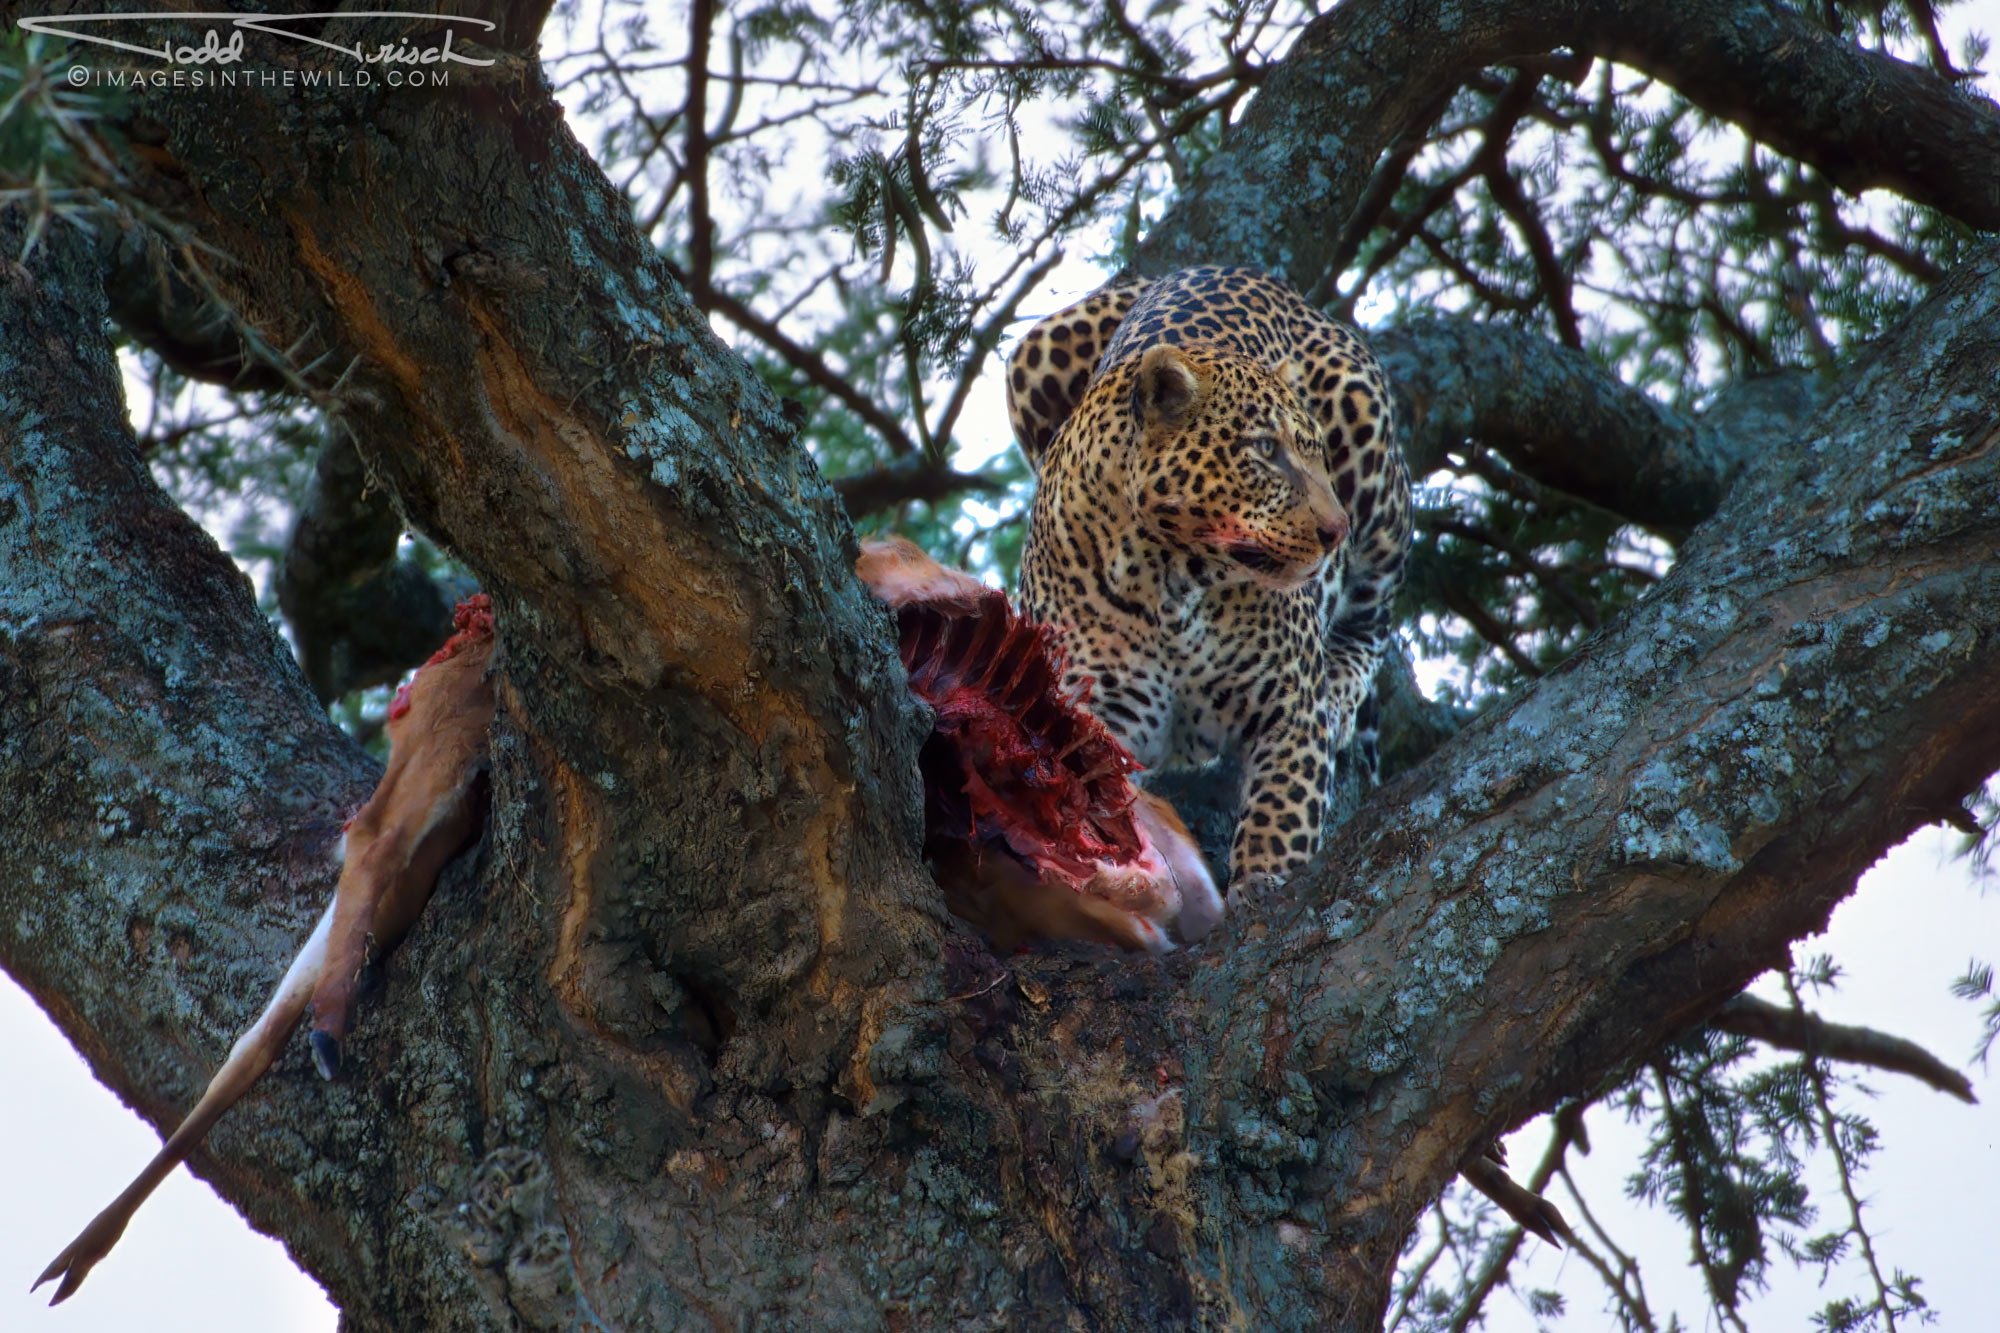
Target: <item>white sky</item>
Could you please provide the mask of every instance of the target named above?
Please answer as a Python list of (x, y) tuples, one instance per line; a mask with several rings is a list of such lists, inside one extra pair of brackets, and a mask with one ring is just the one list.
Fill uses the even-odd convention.
[[(0, 1330), (105, 1331), (259, 1330), (275, 1333), (334, 1331), (338, 1314), (276, 1241), (252, 1232), (226, 1203), (186, 1171), (176, 1171), (140, 1212), (118, 1247), (69, 1303), (49, 1311), (26, 1288), (43, 1266), (157, 1149), (159, 1136), (117, 1102), (23, 992), (0, 973), (0, 1050), (13, 1090), (0, 1104), (0, 1291)], [(1799, 944), (1798, 956), (1829, 951), (1847, 970), (1842, 989), (1807, 1001), (1835, 1021), (1864, 1024), (1914, 1039), (1950, 1062), (1968, 1058), (1978, 1031), (1977, 1008), (1950, 996), (1946, 985), (1975, 954), (2000, 963), (2000, 892), (1981, 896), (1960, 863), (1945, 858), (1943, 836), (1929, 831), (1885, 859), (1836, 913), (1827, 937)], [(2000, 1094), (1989, 1071), (1971, 1070), (1983, 1105), (1970, 1108), (1907, 1079), (1881, 1073), (1866, 1080), (1882, 1095), (1866, 1109), (1882, 1136), (1873, 1170), (1860, 1181), (1883, 1263), (1919, 1273), (1944, 1330), (1993, 1326), (1991, 1200), (2000, 1196), (2000, 1123), (1990, 1105)], [(1647, 1293), (1662, 1324), (1676, 1310), (1689, 1330), (1713, 1328), (1682, 1232), (1662, 1213), (1622, 1203), (1622, 1180), (1632, 1171), (1641, 1139), (1616, 1113), (1598, 1109), (1589, 1120), (1595, 1152), (1574, 1163), (1601, 1221), (1644, 1263)], [(1567, 1288), (1570, 1330), (1614, 1327), (1583, 1264), (1531, 1240), (1516, 1273), (1535, 1284)], [(1806, 1328), (1809, 1314), (1830, 1295), (1862, 1295), (1858, 1271), (1848, 1273), (1826, 1294), (1780, 1258), (1771, 1293), (1748, 1309), (1751, 1328)], [(2000, 0), (1975, 0), (1950, 12), (1949, 30), (2000, 32)], [(1504, 1333), (1535, 1327), (1523, 1308), (1501, 1295), (1489, 1307), (1489, 1328)], [(1051, 287), (1047, 310), (1093, 284), (1088, 273), (1067, 265)], [(1510, 1141), (1513, 1160), (1523, 1174), (1540, 1155), (1541, 1135), (1532, 1125)], [(1821, 1226), (1831, 1224), (1837, 1196), (1827, 1191)]]

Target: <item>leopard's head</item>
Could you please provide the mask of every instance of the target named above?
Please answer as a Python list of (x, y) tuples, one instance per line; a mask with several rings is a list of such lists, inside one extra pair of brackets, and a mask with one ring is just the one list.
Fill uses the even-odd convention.
[(1279, 590), (1297, 589), (1311, 579), (1346, 538), (1350, 523), (1326, 475), (1320, 427), (1278, 373), (1236, 352), (1162, 344), (1146, 350), (1132, 375), (1129, 403), (1134, 445), (1125, 473), (1126, 498), (1158, 540), (1199, 560), (1205, 582), (1253, 582)]

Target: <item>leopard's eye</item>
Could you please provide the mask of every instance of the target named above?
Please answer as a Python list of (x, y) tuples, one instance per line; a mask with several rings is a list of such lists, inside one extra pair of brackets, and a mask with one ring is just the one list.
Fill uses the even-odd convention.
[(1251, 449), (1259, 456), (1267, 460), (1276, 459), (1280, 451), (1280, 442), (1277, 437), (1270, 435), (1256, 436), (1249, 442)]

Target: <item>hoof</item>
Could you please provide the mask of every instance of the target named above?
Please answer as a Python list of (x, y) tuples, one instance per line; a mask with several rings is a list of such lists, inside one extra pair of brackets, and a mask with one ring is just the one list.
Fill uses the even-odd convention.
[(323, 1079), (332, 1080), (338, 1075), (341, 1063), (340, 1043), (332, 1034), (320, 1031), (314, 1031), (308, 1036), (314, 1064)]

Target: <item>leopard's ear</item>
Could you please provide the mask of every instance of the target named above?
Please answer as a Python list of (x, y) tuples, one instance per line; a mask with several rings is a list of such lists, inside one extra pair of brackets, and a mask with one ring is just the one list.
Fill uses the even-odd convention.
[(1159, 423), (1176, 424), (1186, 417), (1200, 396), (1202, 384), (1194, 369), (1177, 347), (1163, 344), (1148, 349), (1141, 358), (1132, 397), (1132, 412), (1143, 428)]

